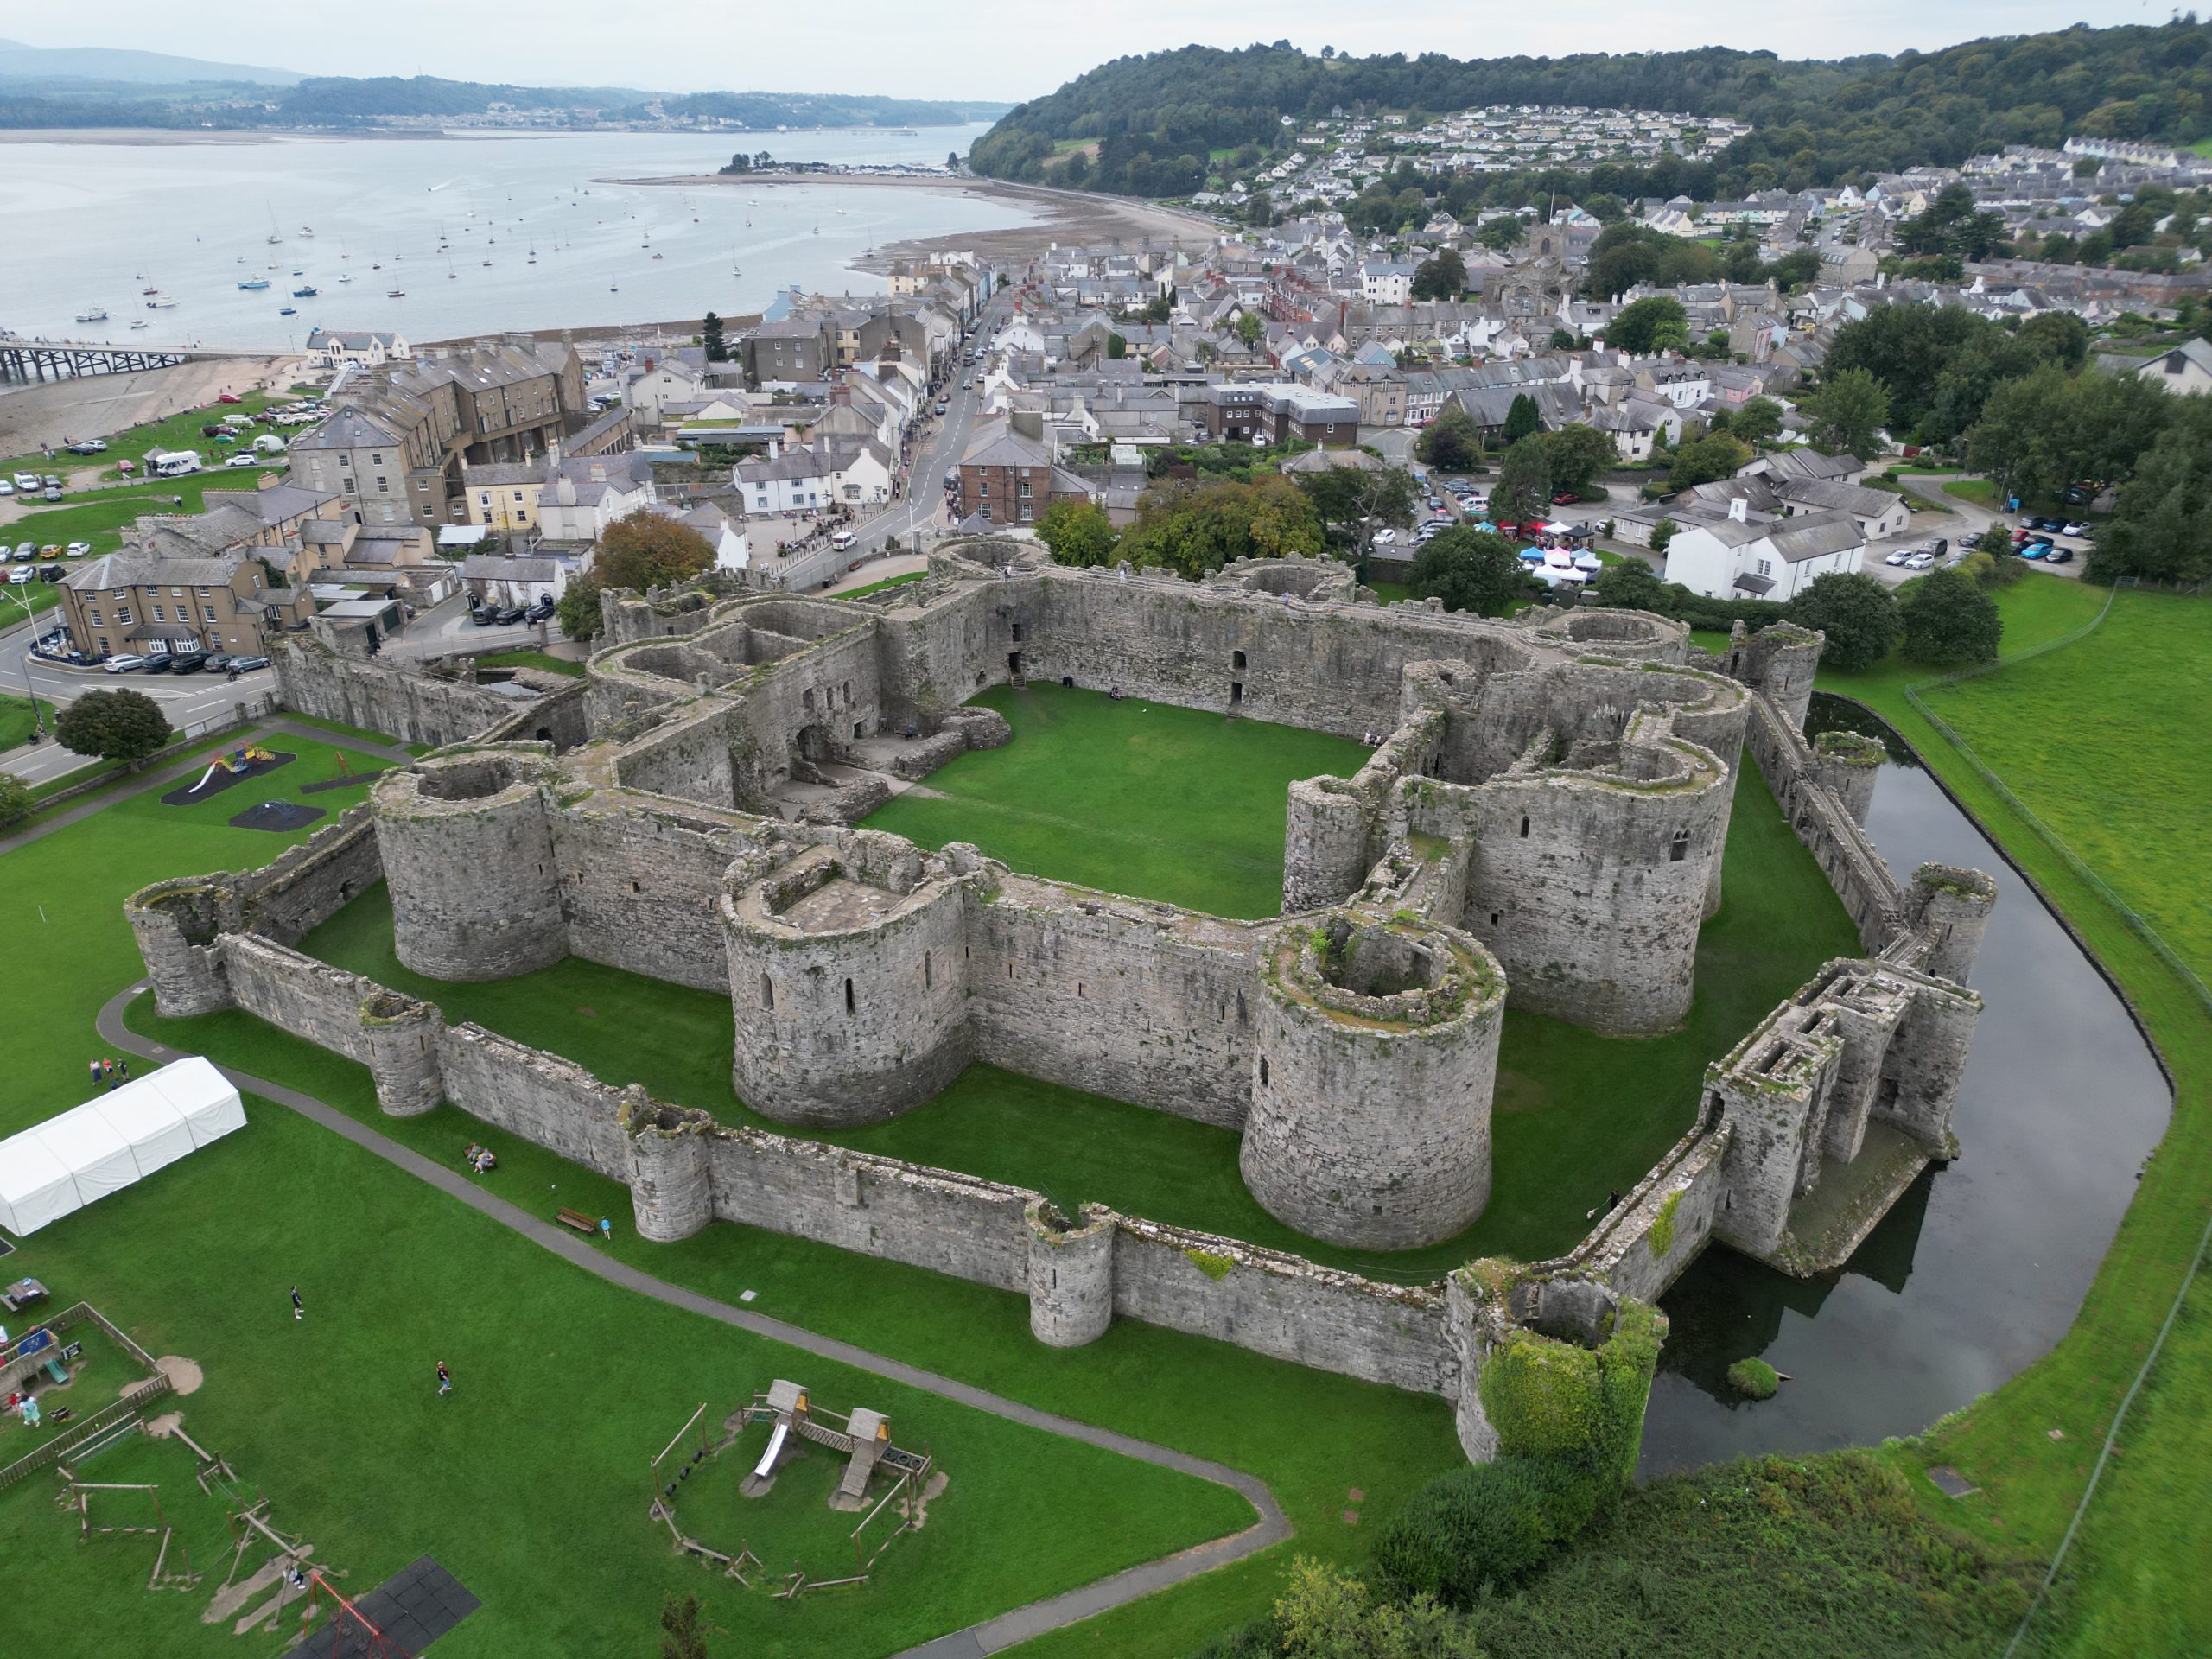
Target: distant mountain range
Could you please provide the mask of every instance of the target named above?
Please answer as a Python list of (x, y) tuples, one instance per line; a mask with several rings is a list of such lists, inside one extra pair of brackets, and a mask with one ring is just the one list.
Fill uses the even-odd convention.
[(41, 48), (0, 38), (0, 81), (72, 81), (108, 85), (135, 84), (176, 86), (208, 83), (290, 86), (305, 79), (301, 73), (283, 69), (219, 62), (145, 51), (105, 48)]
[(906, 99), (845, 93), (730, 92), (663, 93), (628, 87), (517, 86), (429, 77), (328, 77), (133, 50), (99, 48), (41, 48), (0, 39), (0, 128), (152, 127), (160, 128), (372, 127), (389, 122), (483, 118), (499, 106), (526, 117), (578, 111), (578, 124), (646, 125), (734, 122), (748, 130), (944, 126), (998, 118), (1013, 106), (1007, 103)]

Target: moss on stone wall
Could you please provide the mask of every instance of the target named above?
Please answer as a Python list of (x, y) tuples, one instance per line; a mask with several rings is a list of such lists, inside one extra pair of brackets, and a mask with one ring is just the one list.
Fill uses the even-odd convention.
[(1649, 1249), (1654, 1259), (1662, 1260), (1668, 1255), (1675, 1241), (1675, 1220), (1683, 1194), (1677, 1192), (1669, 1197), (1662, 1206), (1649, 1236)]
[(1482, 1404), (1498, 1438), (1501, 1455), (1560, 1458), (1610, 1483), (1625, 1482), (1633, 1472), (1641, 1444), (1645, 1406), (1664, 1327), (1655, 1309), (1638, 1301), (1624, 1302), (1606, 1342), (1594, 1351), (1522, 1328), (1510, 1332), (1484, 1363), (1478, 1387)]

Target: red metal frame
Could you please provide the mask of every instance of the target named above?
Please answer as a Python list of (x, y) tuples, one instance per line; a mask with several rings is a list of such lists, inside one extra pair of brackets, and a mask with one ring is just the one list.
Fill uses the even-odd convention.
[(324, 1650), (338, 1659), (349, 1629), (348, 1621), (367, 1637), (360, 1651), (370, 1659), (415, 1659), (413, 1656), (375, 1626), (315, 1568), (308, 1573), (311, 1599), (317, 1592), (327, 1592), (335, 1605), (336, 1611), (331, 1629), (315, 1638), (307, 1651)]

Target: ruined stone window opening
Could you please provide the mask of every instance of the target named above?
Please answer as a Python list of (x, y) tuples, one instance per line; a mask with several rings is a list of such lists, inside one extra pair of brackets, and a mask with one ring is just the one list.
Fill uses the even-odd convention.
[(842, 698), (844, 706), (849, 708), (853, 701), (852, 689), (849, 681), (842, 682)]
[(631, 883), (632, 893), (638, 893), (641, 892), (641, 887), (639, 882), (634, 880)]
[(1502, 911), (1494, 911), (1491, 913), (1490, 919), (1491, 925), (1494, 926), (1499, 925), (1502, 919)]
[(774, 1011), (774, 988), (772, 977), (764, 972), (760, 978), (760, 991), (761, 1007), (767, 1011)]
[(1230, 688), (1230, 702), (1232, 706), (1241, 705), (1244, 687), (1241, 681), (1232, 681)]
[(813, 711), (815, 705), (815, 697), (813, 689), (808, 688), (803, 693), (803, 709), (809, 713)]
[(865, 735), (864, 722), (855, 721), (853, 727), (853, 736), (855, 741), (863, 739)]
[(1687, 829), (1677, 830), (1670, 843), (1668, 855), (1669, 861), (1683, 861), (1687, 855), (1690, 838)]
[(844, 982), (844, 996), (846, 1010), (849, 1014), (856, 1013), (856, 1001), (854, 981), (849, 977)]
[(1263, 1057), (1259, 1060), (1259, 1081), (1262, 1086), (1268, 1085), (1269, 1079), (1269, 1064), (1267, 1058)]
[(1011, 636), (1013, 642), (1018, 644), (1022, 642), (1023, 637), (1023, 631), (1022, 625), (1017, 621), (1011, 624)]
[(1238, 670), (1244, 670), (1248, 664), (1247, 653), (1242, 650), (1236, 650), (1232, 652), (1232, 668)]
[(1530, 821), (1529, 817), (1524, 814), (1520, 821), (1519, 835), (1521, 838), (1528, 838), (1530, 831)]
[(924, 963), (925, 973), (925, 989), (933, 988), (933, 964), (931, 953), (925, 951)]
[(1009, 653), (1007, 660), (1010, 673), (1018, 677), (1022, 673), (1021, 655), (1018, 652)]

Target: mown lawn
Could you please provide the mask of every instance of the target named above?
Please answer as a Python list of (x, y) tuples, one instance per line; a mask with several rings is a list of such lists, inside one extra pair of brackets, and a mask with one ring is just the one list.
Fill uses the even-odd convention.
[(864, 820), (862, 827), (904, 835), (929, 848), (969, 840), (1019, 871), (1237, 918), (1274, 915), (1281, 907), (1287, 787), (1293, 780), (1327, 773), (1348, 777), (1366, 761), (1364, 746), (1323, 734), (1043, 683), (1024, 689), (996, 686), (973, 700), (1005, 715), (1014, 734), (1007, 747), (962, 755)]
[[(365, 798), (366, 778), (385, 763), (347, 751), (343, 764), (364, 779), (362, 786), (301, 795), (300, 785), (339, 775), (339, 750), (316, 741), (285, 735), (270, 746), (298, 755), (293, 764), (188, 806), (165, 806), (158, 798), (170, 785), (111, 804), (81, 823), (0, 855), (0, 931), (20, 963), (36, 965), (34, 998), (7, 1029), (7, 1085), (0, 1088), (0, 1136), (78, 1103), (85, 1096), (88, 1060), (101, 1053), (92, 1020), (102, 1001), (143, 972), (121, 904), (137, 887), (165, 877), (257, 867), (320, 825), (288, 836), (232, 827), (226, 820), (263, 800), (283, 798), (327, 808), (331, 817)], [(193, 778), (226, 743), (212, 742), (193, 765)]]
[(885, 579), (830, 596), (849, 600), (920, 581), (926, 575), (927, 572), (914, 572)]
[(49, 732), (54, 715), (53, 705), (41, 700), (35, 704), (28, 697), (0, 696), (0, 751), (5, 751), (22, 743), (30, 736), (41, 715)]
[[(1982, 1490), (1972, 1501), (1954, 1504), (1916, 1480), (1923, 1501), (1982, 1536), (2047, 1554), (2057, 1547), (2085, 1489), (2104, 1435), (2168, 1313), (2212, 1210), (2212, 1017), (2200, 999), (1904, 699), (1901, 686), (1916, 673), (1893, 663), (1860, 676), (1822, 674), (1823, 686), (1874, 705), (1911, 741), (1940, 777), (2039, 886), (2115, 977), (2158, 1047), (2177, 1085), (2173, 1118), (2074, 1326), (2053, 1352), (1965, 1411), (1891, 1454), (1907, 1471), (1952, 1464)], [(1923, 693), (1948, 720), (1961, 714), (1981, 756), (2037, 814), (2068, 838), (2114, 889), (2145, 898), (2171, 945), (2203, 976), (2212, 977), (2212, 947), (2202, 925), (2199, 784), (2175, 758), (2202, 747), (2202, 683), (2212, 666), (2212, 613), (2189, 598), (2122, 593), (2102, 627), (2085, 639), (1959, 688)], [(2190, 1496), (2212, 1488), (2212, 1278), (2200, 1276), (2130, 1417), (2077, 1539), (2053, 1610), (2040, 1618), (2023, 1651), (2076, 1656), (2212, 1652), (2212, 1516)], [(2106, 594), (2080, 584), (2035, 575), (1999, 595), (2008, 656), (2093, 620)], [(2102, 744), (2076, 744), (2071, 728), (2088, 722), (2102, 728)]]
[[(663, 1596), (697, 1592), (732, 1650), (836, 1658), (884, 1653), (1247, 1523), (1250, 1508), (1225, 1489), (964, 1408), (668, 1306), (590, 1276), (338, 1136), (270, 1103), (248, 1098), (249, 1128), (30, 1238), (10, 1262), (102, 1307), (151, 1352), (194, 1358), (207, 1382), (181, 1404), (190, 1433), (231, 1459), (247, 1489), (267, 1495), (277, 1525), (310, 1536), (357, 1593), (428, 1551), (486, 1604), (436, 1648), (456, 1657), (653, 1651)], [(950, 1479), (923, 1527), (887, 1551), (867, 1586), (790, 1602), (746, 1591), (672, 1554), (665, 1529), (645, 1515), (646, 1463), (702, 1401), (715, 1423), (779, 1376), (804, 1382), (826, 1405), (884, 1410), (899, 1442), (929, 1449)], [(229, 1629), (198, 1619), (226, 1565), (216, 1535), (194, 1552), (208, 1581), (193, 1596), (146, 1594), (152, 1541), (79, 1541), (43, 1476), (0, 1495), (0, 1554), (10, 1562), (10, 1618), (54, 1656), (237, 1653)], [(819, 1553), (823, 1531), (768, 1505), (738, 1539), (782, 1569), (795, 1549)], [(167, 1471), (117, 1467), (192, 1493), (191, 1465), (181, 1453)], [(533, 1200), (518, 1180), (509, 1191), (542, 1211), (572, 1196), (544, 1190)], [(442, 1358), (456, 1380), (453, 1396), (438, 1397), (433, 1367)], [(308, 1318), (294, 1321), (286, 1292), (300, 1284)]]

